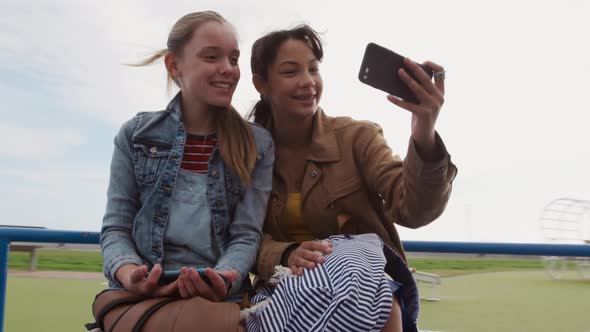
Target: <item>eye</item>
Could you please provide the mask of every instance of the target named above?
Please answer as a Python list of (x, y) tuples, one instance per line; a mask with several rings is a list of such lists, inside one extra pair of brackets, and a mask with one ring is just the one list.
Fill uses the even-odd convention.
[(239, 59), (239, 57), (235, 56), (237, 57), (230, 57), (230, 63), (234, 65), (238, 65)]
[(297, 70), (295, 69), (284, 69), (280, 71), (279, 74), (289, 76), (296, 74)]
[(217, 60), (218, 58), (218, 56), (213, 54), (209, 54), (211, 55), (203, 55), (202, 58), (203, 58), (207, 61), (211, 61), (212, 62)]
[(309, 71), (312, 73), (319, 73), (320, 69), (319, 71), (319, 67), (313, 67), (312, 69), (311, 67)]

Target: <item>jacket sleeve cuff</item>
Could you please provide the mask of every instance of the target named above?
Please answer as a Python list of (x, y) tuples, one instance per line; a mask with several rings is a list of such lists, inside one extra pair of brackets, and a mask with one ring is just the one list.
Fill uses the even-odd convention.
[(281, 259), (285, 250), (294, 245), (298, 244), (294, 242), (280, 242), (269, 240), (270, 241), (265, 241), (264, 246), (260, 251), (258, 259), (258, 273), (259, 277), (265, 281), (270, 279), (274, 273), (274, 269), (276, 265), (281, 265)]
[(117, 281), (116, 274), (117, 270), (122, 266), (128, 264), (134, 264), (138, 266), (144, 265), (143, 264), (143, 262), (135, 257), (130, 256), (128, 257), (124, 257), (116, 261), (115, 263), (111, 264), (109, 268), (105, 269), (105, 276), (114, 283), (118, 285), (122, 285), (118, 279)]
[(435, 150), (434, 155), (438, 157), (433, 161), (427, 161), (421, 157), (413, 138), (410, 138), (409, 147), (404, 163), (404, 171), (406, 171), (413, 176), (418, 177), (423, 181), (434, 183), (438, 183), (447, 182), (449, 172), (453, 173), (452, 178), (454, 179), (456, 172), (456, 168), (452, 163), (445, 145), (438, 133), (435, 131)]
[(285, 249), (281, 255), (281, 257), (280, 264), (285, 267), (288, 267), (288, 258), (291, 252), (298, 248), (300, 244), (301, 243), (292, 243), (292, 244), (285, 248)]

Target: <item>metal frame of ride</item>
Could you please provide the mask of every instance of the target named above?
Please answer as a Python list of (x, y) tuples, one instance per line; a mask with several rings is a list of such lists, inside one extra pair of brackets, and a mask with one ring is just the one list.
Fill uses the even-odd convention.
[[(545, 206), (540, 217), (540, 224), (545, 242), (549, 244), (572, 244), (577, 245), (584, 244), (590, 246), (590, 201), (580, 200), (568, 198), (560, 198), (552, 201)], [(575, 270), (582, 279), (590, 279), (590, 258), (586, 257), (543, 256), (542, 259), (545, 270), (551, 278), (557, 280), (570, 278), (575, 275)]]

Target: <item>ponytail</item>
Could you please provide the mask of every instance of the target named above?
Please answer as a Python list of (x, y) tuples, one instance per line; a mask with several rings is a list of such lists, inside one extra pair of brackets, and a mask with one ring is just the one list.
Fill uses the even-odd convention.
[(267, 99), (261, 95), (259, 100), (254, 106), (251, 112), (248, 117), (248, 119), (263, 127), (269, 131), (272, 132), (274, 128), (274, 124), (271, 106)]
[(230, 104), (225, 110), (220, 110), (217, 112), (217, 130), (220, 154), (226, 165), (239, 176), (242, 181), (246, 186), (251, 182), (251, 173), (254, 168), (257, 156), (257, 151), (255, 141), (250, 126)]
[[(142, 67), (151, 65), (155, 63), (162, 58), (163, 58), (169, 53), (168, 49), (161, 49), (161, 50), (154, 52), (152, 55), (145, 59), (137, 63), (126, 64), (132, 67)], [(167, 90), (169, 94), (172, 89), (173, 83), (176, 83), (173, 78), (170, 74), (171, 73), (167, 72)]]

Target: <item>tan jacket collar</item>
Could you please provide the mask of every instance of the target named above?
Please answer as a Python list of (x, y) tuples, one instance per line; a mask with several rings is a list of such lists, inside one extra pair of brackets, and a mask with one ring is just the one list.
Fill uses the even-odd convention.
[(334, 129), (331, 125), (331, 118), (326, 115), (320, 107), (318, 109), (313, 119), (311, 150), (307, 157), (308, 160), (320, 162), (334, 162), (340, 160), (340, 151), (337, 139), (335, 134)]

